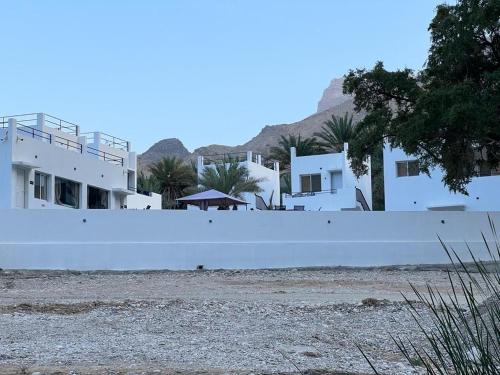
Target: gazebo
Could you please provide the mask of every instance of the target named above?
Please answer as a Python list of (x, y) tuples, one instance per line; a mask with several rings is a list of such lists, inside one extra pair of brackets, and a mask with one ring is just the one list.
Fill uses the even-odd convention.
[(231, 196), (213, 189), (209, 190), (198, 193), (181, 198), (177, 199), (177, 203), (183, 203), (198, 206), (202, 210), (208, 210), (208, 207), (213, 206), (221, 206), (225, 207), (243, 205), (247, 205), (248, 203), (244, 201)]

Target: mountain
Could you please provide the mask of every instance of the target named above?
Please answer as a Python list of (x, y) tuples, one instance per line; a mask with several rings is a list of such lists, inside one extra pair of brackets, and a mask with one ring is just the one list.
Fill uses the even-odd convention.
[(222, 154), (251, 151), (264, 155), (268, 155), (270, 147), (276, 145), (282, 135), (286, 136), (290, 134), (300, 134), (305, 137), (309, 137), (320, 131), (325, 121), (330, 119), (332, 115), (339, 116), (343, 116), (347, 112), (353, 113), (354, 122), (360, 121), (364, 114), (354, 113), (354, 107), (352, 98), (343, 94), (341, 88), (343, 79), (334, 79), (325, 91), (318, 105), (318, 112), (302, 120), (290, 124), (268, 125), (263, 128), (256, 136), (244, 144), (236, 146), (218, 145), (210, 145), (198, 148), (191, 153), (187, 150), (179, 140), (174, 138), (162, 140), (154, 145), (148, 150), (138, 157), (139, 168), (144, 168), (151, 163), (156, 161), (165, 156), (177, 156), (187, 160), (193, 160), (199, 155), (207, 155)]
[(165, 156), (174, 156), (178, 157), (182, 159), (187, 159), (190, 157), (191, 153), (188, 151), (180, 140), (176, 138), (170, 138), (161, 140), (150, 147), (147, 151), (142, 154), (138, 156), (138, 166), (140, 170), (145, 169), (150, 164), (159, 160)]
[(352, 98), (352, 96), (343, 94), (343, 87), (344, 78), (336, 78), (331, 81), (329, 86), (324, 90), (323, 95), (319, 102), (318, 101), (317, 113), (321, 112), (336, 106)]

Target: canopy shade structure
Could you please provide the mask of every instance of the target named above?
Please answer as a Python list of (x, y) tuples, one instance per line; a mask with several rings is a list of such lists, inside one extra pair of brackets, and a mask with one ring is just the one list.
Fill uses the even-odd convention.
[(211, 206), (220, 206), (243, 205), (247, 205), (248, 203), (244, 201), (218, 191), (213, 189), (198, 193), (192, 195), (177, 199), (177, 202), (193, 205), (199, 206), (201, 210), (207, 210)]

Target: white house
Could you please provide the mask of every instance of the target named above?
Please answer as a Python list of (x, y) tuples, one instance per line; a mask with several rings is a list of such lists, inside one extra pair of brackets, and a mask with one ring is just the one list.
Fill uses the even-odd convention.
[[(250, 177), (261, 179), (263, 180), (258, 184), (263, 191), (258, 194), (268, 206), (271, 200), (273, 206), (278, 206), (280, 203), (280, 183), (279, 162), (275, 161), (265, 162), (261, 155), (250, 151), (243, 153), (238, 153), (219, 155), (207, 155), (198, 157), (197, 164), (198, 178), (200, 178), (205, 168), (212, 168), (218, 163), (223, 162), (229, 159), (238, 161), (240, 165), (244, 166), (248, 169)], [(258, 199), (254, 193), (244, 193), (242, 199), (248, 203), (246, 210), (256, 209), (258, 205)], [(240, 210), (246, 208), (240, 207)]]
[(137, 160), (136, 153), (130, 151), (130, 143), (122, 139), (99, 132), (81, 134), (79, 125), (42, 113), (15, 116), (0, 117), (0, 208), (75, 208), (80, 209), (161, 208), (161, 196), (157, 194), (139, 194), (136, 189), (137, 173)]
[(371, 168), (371, 164), (368, 160), (368, 173), (360, 178), (356, 178), (351, 168), (347, 155), (348, 145), (344, 143), (344, 152), (305, 156), (296, 156), (296, 150), (293, 146), (290, 151), (291, 157), (290, 167), (291, 171), (291, 194), (283, 194), (283, 203), (287, 209), (314, 211), (367, 210), (372, 210)]
[(483, 211), (500, 211), (500, 170), (482, 171), (481, 176), (473, 178), (471, 182), (467, 187), (468, 196), (458, 193), (451, 192), (442, 182), (443, 172), (437, 168), (430, 171), (430, 177), (425, 174), (419, 172), (419, 166), (416, 158), (406, 154), (403, 150), (385, 145), (383, 154), (384, 160), (384, 173), (385, 207), (386, 211), (414, 211), (437, 210)]

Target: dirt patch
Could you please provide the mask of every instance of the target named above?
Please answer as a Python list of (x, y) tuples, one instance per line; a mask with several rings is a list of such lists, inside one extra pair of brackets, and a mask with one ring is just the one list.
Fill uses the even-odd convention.
[(57, 303), (45, 304), (40, 304), (22, 303), (14, 305), (0, 306), (0, 314), (11, 313), (38, 314), (45, 314), (68, 315), (87, 313), (98, 308), (107, 307), (117, 307), (126, 308), (131, 306), (131, 304), (126, 302), (122, 303), (107, 303), (99, 301), (95, 301), (91, 302), (66, 304)]

